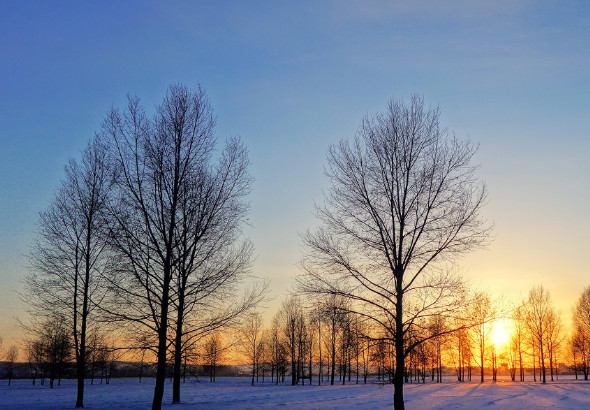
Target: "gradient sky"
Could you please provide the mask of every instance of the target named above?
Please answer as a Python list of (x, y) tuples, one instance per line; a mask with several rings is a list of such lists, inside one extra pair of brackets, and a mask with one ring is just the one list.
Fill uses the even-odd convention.
[(48, 205), (63, 175), (63, 165), (84, 146), (111, 105), (122, 106), (127, 93), (139, 95), (148, 109), (159, 103), (169, 83), (180, 82), (192, 87), (199, 83), (206, 89), (217, 116), (219, 138), (240, 134), (250, 150), (255, 181), (248, 233), (256, 247), (255, 274), (272, 279), (271, 290), (277, 304), (291, 286), (300, 256), (300, 234), (315, 224), (311, 209), (328, 185), (323, 170), (327, 146), (354, 134), (363, 116), (384, 110), (388, 99), (423, 94), (428, 103), (441, 105), (443, 122), (459, 137), (480, 143), (481, 177), (487, 182), (491, 199), (484, 212), (495, 225), (495, 241), (485, 250), (465, 256), (459, 265), (473, 285), (516, 300), (537, 283), (547, 287), (568, 321), (571, 308), (584, 286), (590, 285), (590, 270), (587, 263), (590, 245), (590, 3), (583, 1), (448, 1), (315, 1), (158, 2), (4, 1), (0, 6), (0, 334), (8, 344), (19, 335), (16, 317), (23, 311), (18, 296), (27, 267), (27, 254), (39, 212)]

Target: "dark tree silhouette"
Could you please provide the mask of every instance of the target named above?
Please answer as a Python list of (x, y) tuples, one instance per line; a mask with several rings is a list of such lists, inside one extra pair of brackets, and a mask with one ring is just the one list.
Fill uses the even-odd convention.
[(127, 109), (122, 113), (113, 109), (104, 121), (102, 134), (110, 143), (113, 172), (116, 176), (110, 214), (113, 223), (110, 229), (110, 240), (117, 255), (118, 269), (108, 278), (111, 297), (106, 309), (114, 320), (122, 320), (140, 327), (146, 326), (157, 334), (157, 362), (156, 383), (152, 408), (160, 408), (163, 395), (169, 343), (173, 345), (173, 402), (179, 402), (182, 353), (199, 337), (219, 328), (256, 304), (264, 291), (264, 286), (251, 288), (241, 299), (228, 303), (234, 290), (247, 277), (252, 247), (247, 241), (235, 246), (247, 207), (242, 198), (249, 192), (251, 179), (247, 171), (248, 161), (246, 149), (237, 137), (230, 139), (220, 154), (217, 166), (212, 166), (215, 145), (214, 120), (209, 102), (204, 91), (200, 88), (193, 92), (183, 86), (176, 85), (170, 87), (163, 101), (152, 118), (148, 118), (137, 98), (130, 98)]
[(441, 314), (456, 307), (452, 297), (460, 290), (460, 282), (444, 268), (444, 264), (452, 255), (469, 251), (484, 243), (489, 229), (480, 216), (480, 211), (485, 202), (487, 189), (474, 175), (477, 168), (472, 162), (476, 149), (468, 142), (459, 141), (439, 125), (440, 109), (426, 107), (421, 97), (413, 96), (409, 105), (392, 100), (385, 113), (363, 120), (355, 138), (344, 140), (329, 149), (327, 156), (327, 175), (331, 183), (324, 205), (317, 208), (317, 215), (323, 225), (316, 231), (303, 236), (307, 254), (303, 262), (304, 273), (301, 286), (305, 292), (340, 295), (350, 300), (352, 310), (384, 327), (385, 335), (395, 346), (394, 405), (396, 409), (404, 409), (403, 393), (404, 361), (409, 352), (425, 340), (420, 338), (406, 344), (406, 333), (418, 317)]
[(50, 388), (54, 388), (54, 382), (56, 378), (60, 381), (66, 366), (71, 357), (72, 345), (68, 327), (64, 325), (63, 317), (53, 317), (39, 323), (37, 327), (33, 329), (35, 336), (31, 346), (33, 359), (41, 366), (42, 374), (49, 376)]
[(163, 102), (152, 119), (148, 118), (137, 98), (129, 98), (128, 108), (122, 113), (113, 109), (104, 121), (102, 134), (110, 141), (113, 164), (117, 177), (115, 185), (116, 193), (110, 212), (113, 222), (110, 238), (120, 259), (119, 272), (109, 282), (117, 303), (126, 302), (125, 312), (109, 307), (109, 311), (116, 317), (147, 326), (157, 333), (157, 372), (152, 408), (161, 409), (167, 360), (170, 298), (173, 270), (177, 256), (177, 228), (182, 225), (181, 206), (186, 186), (194, 175), (202, 171), (202, 164), (206, 164), (214, 143), (212, 132), (214, 121), (204, 93), (200, 88), (195, 94), (183, 87), (173, 86), (169, 90)]
[(484, 292), (477, 292), (471, 303), (468, 320), (470, 329), (469, 335), (478, 354), (474, 358), (480, 369), (480, 382), (484, 383), (484, 374), (485, 364), (488, 358), (491, 349), (490, 346), (491, 342), (490, 338), (493, 327), (493, 322), (497, 315), (497, 309), (494, 303), (490, 298), (488, 294)]
[(251, 384), (254, 385), (255, 377), (258, 365), (260, 343), (262, 336), (262, 318), (259, 313), (255, 313), (250, 314), (246, 320), (245, 324), (241, 330), (241, 345), (243, 353), (252, 365)]
[(541, 286), (536, 286), (531, 289), (525, 307), (525, 322), (529, 333), (534, 341), (534, 345), (538, 347), (540, 362), (540, 377), (542, 382), (546, 384), (546, 366), (545, 361), (548, 351), (548, 340), (547, 340), (553, 308), (550, 296), (546, 289)]
[(8, 380), (8, 385), (11, 386), (11, 381), (14, 376), (14, 365), (18, 357), (19, 350), (17, 345), (11, 345), (7, 350), (5, 356), (6, 372), (6, 376)]
[(222, 342), (221, 335), (217, 332), (210, 335), (204, 344), (203, 349), (203, 361), (209, 372), (209, 376), (210, 382), (215, 382), (216, 378), (216, 368), (219, 363), (222, 359), (225, 349)]
[(40, 220), (35, 244), (30, 255), (32, 269), (26, 279), (26, 291), (24, 298), (29, 307), (33, 321), (51, 317), (57, 314), (61, 315), (71, 329), (75, 351), (77, 384), (76, 407), (83, 407), (85, 373), (87, 358), (87, 336), (94, 305), (100, 302), (104, 293), (99, 279), (107, 265), (105, 254), (106, 244), (104, 235), (106, 206), (111, 183), (111, 175), (108, 168), (106, 148), (100, 138), (94, 137), (83, 151), (80, 162), (71, 159), (65, 168), (66, 176), (50, 206), (40, 214)]
[(589, 372), (590, 366), (590, 286), (584, 289), (575, 305), (573, 313), (573, 321), (574, 333), (572, 337), (572, 352), (574, 356), (574, 362), (576, 354), (578, 355), (578, 361), (581, 365), (581, 369), (585, 380), (588, 380), (590, 371)]

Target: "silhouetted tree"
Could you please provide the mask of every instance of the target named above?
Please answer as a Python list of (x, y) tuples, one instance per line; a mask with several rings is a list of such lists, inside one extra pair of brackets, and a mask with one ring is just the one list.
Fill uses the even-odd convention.
[(104, 234), (106, 205), (112, 179), (107, 162), (107, 151), (100, 137), (94, 137), (83, 151), (80, 161), (71, 159), (65, 168), (65, 177), (53, 201), (45, 211), (41, 212), (36, 241), (30, 256), (32, 269), (26, 280), (26, 293), (24, 298), (29, 306), (33, 320), (41, 320), (57, 313), (61, 315), (71, 329), (75, 351), (77, 384), (76, 407), (83, 407), (85, 370), (87, 358), (87, 331), (94, 304), (100, 302), (103, 293), (99, 282), (99, 278), (106, 265), (104, 254), (106, 247)]
[(5, 356), (6, 376), (8, 380), (8, 385), (11, 386), (11, 381), (14, 376), (14, 366), (16, 359), (17, 361), (19, 349), (16, 345), (11, 345), (7, 350)]
[(558, 354), (565, 339), (560, 314), (552, 307), (549, 313), (547, 323), (547, 348), (549, 357), (551, 381), (554, 381), (554, 376), (558, 378), (558, 361), (557, 363)]
[(584, 377), (584, 380), (588, 380), (590, 366), (589, 365), (590, 351), (590, 347), (580, 331), (576, 329), (572, 337), (571, 343), (571, 347), (574, 364), (574, 369), (576, 373), (576, 380), (578, 376), (578, 370), (581, 370)]
[(334, 384), (336, 357), (338, 334), (340, 330), (341, 318), (347, 311), (344, 300), (340, 297), (335, 295), (328, 295), (326, 299), (318, 306), (319, 314), (327, 326), (327, 332), (328, 349), (330, 365), (329, 371), (330, 373), (330, 385)]
[(216, 378), (216, 368), (222, 357), (224, 349), (222, 343), (221, 337), (219, 333), (215, 332), (209, 336), (204, 345), (203, 360), (208, 369), (210, 382), (215, 382)]
[(579, 361), (581, 361), (581, 367), (584, 375), (584, 379), (588, 380), (590, 365), (590, 286), (584, 289), (574, 308), (573, 315), (573, 320), (574, 334), (572, 338), (572, 347), (573, 351), (578, 353)]
[(215, 143), (213, 114), (205, 93), (200, 87), (194, 92), (179, 84), (170, 87), (165, 98), (152, 118), (148, 118), (137, 98), (130, 98), (127, 109), (122, 113), (113, 109), (104, 121), (102, 134), (109, 143), (115, 176), (115, 194), (111, 203), (110, 215), (113, 222), (110, 228), (110, 240), (118, 256), (118, 271), (109, 278), (112, 299), (108, 310), (114, 320), (124, 320), (150, 329), (157, 334), (157, 372), (152, 407), (159, 410), (162, 401), (169, 341), (173, 346), (173, 402), (180, 401), (180, 376), (183, 351), (197, 339), (218, 328), (256, 304), (263, 292), (264, 286), (252, 288), (241, 300), (229, 301), (248, 272), (252, 247), (247, 241), (235, 246), (247, 207), (242, 198), (248, 193), (251, 179), (247, 171), (248, 161), (246, 150), (238, 138), (230, 139), (219, 157), (217, 166), (212, 166)]
[(262, 319), (259, 313), (251, 313), (248, 317), (242, 331), (242, 349), (245, 355), (252, 364), (252, 371), (251, 384), (254, 384), (255, 377), (258, 364), (259, 355), (258, 351), (259, 347), (259, 343), (262, 336)]
[(478, 292), (473, 299), (470, 310), (469, 324), (470, 330), (469, 334), (477, 350), (478, 356), (474, 356), (480, 368), (480, 382), (484, 383), (484, 372), (485, 364), (488, 359), (489, 354), (488, 350), (490, 342), (490, 337), (493, 326), (493, 322), (497, 315), (497, 310), (487, 293), (482, 292)]
[(513, 331), (511, 341), (510, 343), (512, 352), (513, 350), (518, 359), (519, 373), (519, 380), (522, 382), (525, 378), (523, 355), (525, 338), (524, 307), (525, 306), (521, 305), (514, 310), (512, 314)]
[(64, 324), (63, 318), (57, 317), (52, 319), (47, 319), (34, 329), (36, 331), (35, 338), (32, 343), (32, 349), (34, 353), (35, 360), (42, 367), (43, 371), (49, 378), (50, 384), (50, 388), (54, 388), (54, 381), (57, 377), (59, 385), (64, 371), (65, 367), (71, 356), (72, 345), (69, 330)]
[(202, 164), (206, 164), (214, 143), (211, 132), (214, 122), (208, 103), (202, 90), (193, 93), (180, 86), (172, 86), (152, 119), (148, 118), (137, 98), (129, 98), (127, 109), (122, 113), (114, 109), (108, 114), (103, 124), (102, 134), (110, 141), (111, 155), (116, 173), (116, 194), (111, 206), (111, 242), (120, 256), (120, 274), (112, 278), (110, 284), (118, 304), (125, 304), (125, 311), (110, 309), (111, 315), (150, 327), (158, 336), (156, 381), (152, 408), (157, 409), (161, 408), (166, 371), (170, 299), (173, 270), (178, 258), (177, 250), (179, 233), (175, 231), (182, 227), (181, 203), (185, 200), (186, 186), (202, 169)]
[(536, 286), (530, 290), (525, 309), (526, 324), (529, 332), (539, 352), (541, 381), (546, 384), (546, 369), (545, 362), (547, 350), (547, 337), (549, 325), (553, 308), (549, 293), (541, 286)]
[(284, 340), (283, 329), (283, 319), (281, 311), (280, 311), (273, 317), (271, 329), (271, 381), (274, 373), (276, 375), (275, 384), (278, 384), (280, 379), (284, 380), (287, 363), (287, 351)]
[(208, 334), (236, 321), (259, 303), (266, 289), (264, 281), (246, 289), (245, 281), (250, 278), (250, 269), (253, 246), (249, 240), (239, 241), (248, 206), (244, 199), (249, 192), (252, 179), (248, 172), (249, 161), (247, 151), (238, 138), (229, 140), (215, 168), (201, 163), (201, 169), (182, 188), (182, 199), (179, 205), (179, 228), (175, 229), (177, 248), (177, 261), (173, 271), (171, 302), (176, 314), (172, 317), (171, 326), (175, 332), (173, 341), (174, 351), (173, 402), (180, 402), (180, 359), (185, 348)]
[(479, 246), (486, 240), (488, 230), (480, 216), (480, 210), (485, 202), (486, 189), (475, 176), (476, 166), (471, 163), (476, 150), (469, 142), (460, 142), (439, 125), (440, 109), (426, 107), (421, 97), (413, 96), (409, 105), (392, 100), (384, 114), (364, 119), (354, 139), (342, 141), (329, 149), (327, 172), (331, 184), (324, 206), (317, 207), (317, 215), (323, 224), (316, 232), (304, 235), (304, 242), (308, 251), (303, 263), (305, 274), (301, 288), (310, 293), (341, 295), (351, 301), (351, 308), (383, 327), (395, 348), (394, 405), (396, 409), (404, 409), (403, 392), (404, 367), (405, 357), (425, 339), (417, 339), (411, 344), (406, 343), (406, 333), (417, 317), (433, 314), (442, 314), (457, 307), (452, 302), (461, 284), (443, 268), (443, 262), (455, 254), (466, 252)]
[(290, 297), (283, 301), (279, 315), (286, 348), (291, 364), (291, 384), (295, 385), (299, 382), (300, 358), (300, 352), (298, 348), (300, 340), (300, 333), (304, 319), (302, 315), (302, 307), (298, 298), (294, 297)]

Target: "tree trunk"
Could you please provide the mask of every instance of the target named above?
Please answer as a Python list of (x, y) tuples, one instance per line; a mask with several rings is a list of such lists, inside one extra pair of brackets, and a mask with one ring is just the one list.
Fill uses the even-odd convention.
[(335, 324), (333, 320), (332, 327), (332, 336), (331, 357), (331, 364), (330, 385), (334, 385), (335, 362), (336, 347), (335, 344)]
[(318, 330), (319, 333), (318, 338), (319, 358), (319, 366), (318, 381), (318, 385), (321, 386), (321, 380), (323, 376), (322, 369), (322, 351), (321, 347), (322, 343), (321, 338), (321, 324), (319, 321)]
[[(83, 284), (83, 295), (82, 318), (80, 337), (80, 346), (79, 359), (77, 363), (77, 394), (76, 407), (79, 408), (84, 407), (83, 401), (84, 391), (85, 368), (86, 356), (86, 333), (88, 310), (88, 299), (90, 271), (90, 249), (91, 239), (89, 233), (86, 236), (85, 267), (85, 281)], [(87, 228), (90, 233), (91, 227), (89, 222)]]
[(540, 348), (540, 357), (541, 361), (542, 377), (542, 383), (545, 384), (546, 382), (546, 375), (545, 360), (544, 355), (543, 344), (541, 341)]
[(395, 318), (396, 322), (395, 337), (395, 357), (396, 361), (395, 365), (394, 384), (394, 410), (404, 410), (405, 408), (403, 394), (403, 383), (405, 358), (404, 355), (404, 344), (403, 321), (403, 299), (401, 277), (396, 275), (398, 282), (396, 288), (397, 294)]
[(158, 344), (157, 363), (156, 382), (154, 390), (154, 395), (152, 405), (152, 410), (160, 410), (163, 398), (164, 386), (166, 376), (167, 342), (168, 316), (169, 292), (171, 270), (170, 261), (170, 255), (166, 259), (164, 266), (164, 272), (162, 298), (161, 303), (160, 326), (158, 330)]
[(173, 381), (173, 403), (180, 403), (180, 383), (181, 375), (182, 353), (182, 340), (184, 308), (184, 277), (182, 280), (182, 287), (179, 291), (178, 299), (177, 322), (174, 349)]
[(292, 376), (291, 385), (295, 385), (298, 381), (297, 369), (297, 365), (295, 355), (296, 348), (295, 347), (295, 335), (293, 334), (291, 350), (291, 366)]
[(480, 350), (480, 382), (483, 383), (484, 381), (484, 357), (485, 347), (482, 343), (482, 346)]

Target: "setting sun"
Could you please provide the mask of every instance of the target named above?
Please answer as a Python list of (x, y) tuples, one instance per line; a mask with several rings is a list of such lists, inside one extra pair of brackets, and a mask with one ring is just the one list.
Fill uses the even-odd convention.
[(491, 340), (494, 346), (498, 349), (500, 349), (508, 345), (510, 338), (510, 331), (507, 324), (505, 320), (501, 319), (494, 322), (491, 333)]

